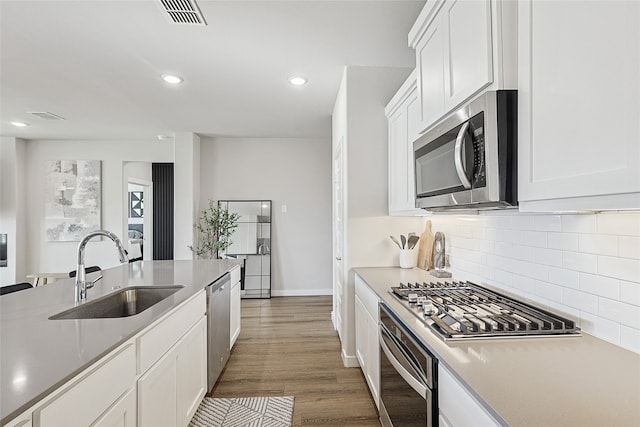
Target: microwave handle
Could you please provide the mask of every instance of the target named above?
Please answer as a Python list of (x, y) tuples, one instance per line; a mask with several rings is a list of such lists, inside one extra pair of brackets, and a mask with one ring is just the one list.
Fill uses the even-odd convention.
[(461, 182), (465, 189), (471, 189), (471, 183), (468, 178), (463, 163), (462, 153), (464, 138), (467, 131), (469, 127), (469, 122), (465, 122), (458, 133), (456, 140), (454, 152), (454, 158), (456, 170), (458, 176)]

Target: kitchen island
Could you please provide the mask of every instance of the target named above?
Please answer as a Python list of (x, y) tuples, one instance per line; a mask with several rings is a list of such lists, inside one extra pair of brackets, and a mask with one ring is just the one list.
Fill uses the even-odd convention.
[(631, 427), (640, 425), (640, 355), (584, 333), (580, 336), (508, 338), (445, 342), (403, 305), (389, 290), (402, 283), (430, 282), (439, 280), (420, 269), (380, 268), (358, 268), (354, 271), (375, 294), (409, 330), (425, 348), (438, 358), (438, 363), (448, 371), (477, 404), (499, 425), (531, 427), (545, 426), (580, 427), (594, 426)]
[[(239, 264), (234, 260), (199, 260), (195, 261), (146, 261), (127, 264), (101, 271), (103, 278), (92, 288), (88, 290), (87, 303), (121, 288), (135, 286), (176, 285), (184, 286), (177, 292), (135, 316), (115, 318), (66, 320), (49, 320), (50, 316), (74, 307), (74, 283), (72, 279), (59, 281), (45, 286), (5, 295), (0, 300), (0, 372), (1, 384), (0, 423), (4, 425), (43, 399), (126, 342), (202, 292), (205, 287)], [(90, 399), (100, 399), (100, 396), (86, 396)]]

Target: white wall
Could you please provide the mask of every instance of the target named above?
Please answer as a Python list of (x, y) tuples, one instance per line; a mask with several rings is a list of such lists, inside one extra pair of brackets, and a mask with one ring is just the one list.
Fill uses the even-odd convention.
[(23, 237), (26, 233), (26, 223), (20, 219), (26, 216), (26, 203), (27, 197), (24, 170), (26, 165), (25, 154), (25, 141), (17, 138), (9, 137), (2, 137), (0, 141), (0, 233), (7, 234), (7, 267), (0, 268), (0, 285), (8, 285), (24, 281), (27, 269), (26, 257), (27, 251), (27, 244)]
[[(34, 140), (26, 142), (26, 153), (27, 165), (24, 171), (28, 190), (26, 224), (26, 234), (18, 237), (26, 240), (28, 248), (27, 261), (27, 273), (44, 272), (64, 272), (76, 269), (76, 253), (78, 242), (47, 242), (44, 229), (44, 187), (45, 179), (43, 168), (45, 161), (63, 159), (86, 159), (102, 161), (102, 228), (113, 231), (120, 237), (124, 229), (125, 207), (123, 203), (123, 162), (128, 161), (173, 162), (173, 142), (129, 141), (70, 141)], [(119, 264), (117, 254), (112, 242), (106, 240), (100, 241), (93, 241), (88, 244), (86, 254), (86, 264), (100, 266), (106, 268)]]
[[(272, 200), (272, 275), (271, 280), (273, 296), (331, 294), (331, 141), (322, 139), (201, 138), (201, 191), (200, 206), (207, 206), (210, 198), (217, 200)], [(287, 213), (282, 212), (282, 205), (287, 205)]]
[(388, 128), (383, 109), (411, 72), (409, 68), (345, 67), (342, 82), (333, 111), (333, 144), (343, 140), (344, 202), (344, 225), (345, 229), (344, 248), (342, 259), (343, 271), (336, 271), (336, 276), (341, 275), (343, 289), (340, 293), (337, 285), (334, 306), (334, 321), (341, 338), (343, 363), (347, 366), (358, 366), (355, 351), (355, 288), (353, 268), (368, 266), (388, 266), (399, 265), (398, 247), (389, 239), (389, 235), (407, 234), (412, 231), (419, 232), (422, 225), (420, 218), (388, 217)]
[(516, 212), (494, 212), (476, 216), (442, 215), (432, 217), (434, 231), (444, 231), (450, 256), (451, 269), (455, 278), (489, 284), (543, 305), (554, 311), (564, 313), (578, 322), (585, 331), (613, 343), (640, 353), (640, 212), (625, 213), (617, 212), (595, 214), (555, 215), (520, 214)]
[(195, 240), (195, 232), (193, 225), (197, 219), (199, 209), (200, 187), (200, 136), (190, 132), (174, 133), (174, 260), (190, 260), (195, 257), (189, 247), (193, 245)]

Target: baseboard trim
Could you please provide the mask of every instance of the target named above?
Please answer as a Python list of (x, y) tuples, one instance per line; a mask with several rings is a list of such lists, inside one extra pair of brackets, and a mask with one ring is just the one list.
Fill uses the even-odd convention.
[(356, 356), (355, 355), (351, 356), (345, 354), (344, 349), (343, 349), (341, 353), (342, 360), (345, 367), (349, 368), (360, 367), (359, 361), (358, 361)]
[(276, 290), (272, 289), (270, 294), (274, 297), (289, 296), (325, 296), (334, 294), (332, 289), (304, 289), (296, 290), (298, 289), (290, 290)]

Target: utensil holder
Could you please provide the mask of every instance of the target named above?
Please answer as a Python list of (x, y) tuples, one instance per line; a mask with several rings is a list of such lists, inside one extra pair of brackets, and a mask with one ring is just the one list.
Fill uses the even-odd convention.
[(399, 253), (399, 259), (400, 267), (408, 269), (408, 268), (412, 268), (416, 266), (416, 256), (414, 248), (410, 250), (408, 249), (401, 249)]

